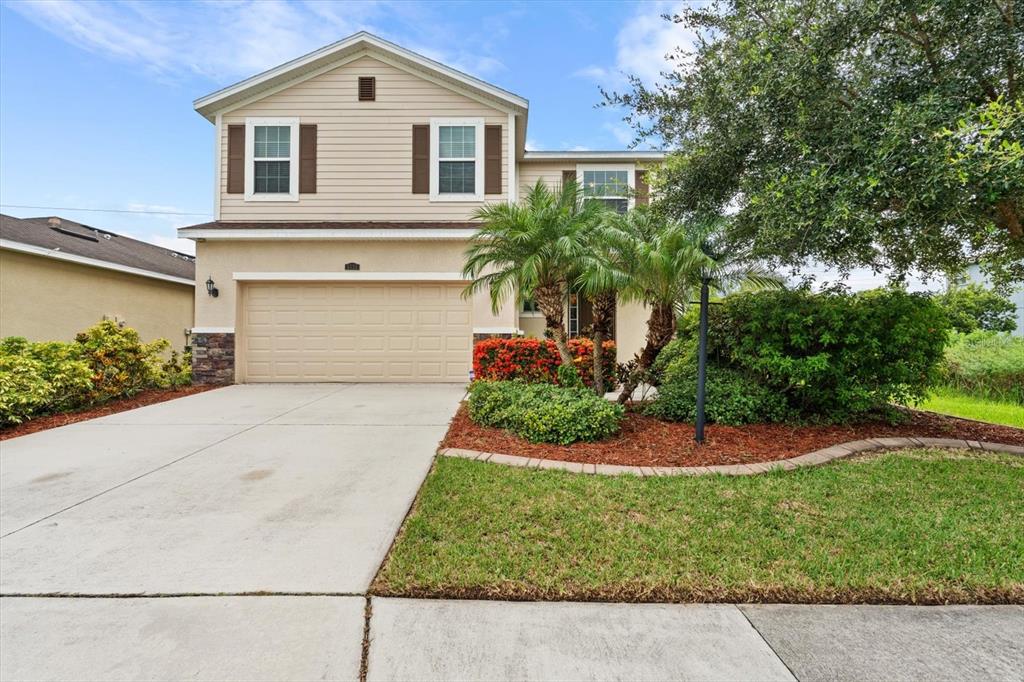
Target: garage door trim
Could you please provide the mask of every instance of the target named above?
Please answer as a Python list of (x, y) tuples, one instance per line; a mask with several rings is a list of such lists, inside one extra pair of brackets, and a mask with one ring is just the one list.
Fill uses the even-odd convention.
[(328, 282), (335, 281), (376, 281), (385, 282), (389, 281), (404, 282), (424, 281), (465, 282), (469, 280), (460, 273), (442, 272), (380, 272), (347, 271), (343, 272), (239, 272), (233, 273), (233, 279), (237, 281), (274, 281), (287, 282), (320, 281)]

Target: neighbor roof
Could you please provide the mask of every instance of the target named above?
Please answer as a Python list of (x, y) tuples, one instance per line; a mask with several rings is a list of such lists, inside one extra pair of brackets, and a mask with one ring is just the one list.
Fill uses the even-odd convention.
[(0, 214), (0, 247), (101, 267), (105, 267), (150, 277), (189, 284), (195, 283), (195, 260), (192, 256), (63, 218), (45, 217), (22, 219)]
[(522, 161), (554, 161), (565, 160), (598, 161), (635, 160), (644, 161), (662, 161), (666, 155), (665, 151), (651, 150), (600, 151), (588, 150), (586, 151), (525, 151)]
[(452, 86), (468, 89), (478, 97), (507, 109), (511, 108), (524, 115), (528, 107), (528, 100), (520, 96), (462, 72), (364, 31), (360, 32), (193, 101), (195, 109), (210, 121), (214, 121), (216, 112), (281, 85), (301, 79), (348, 57), (354, 57), (363, 52), (372, 51), (386, 56), (402, 67), (427, 72)]

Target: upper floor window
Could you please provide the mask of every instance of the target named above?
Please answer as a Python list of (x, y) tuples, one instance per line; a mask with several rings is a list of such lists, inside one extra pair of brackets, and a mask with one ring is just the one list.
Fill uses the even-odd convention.
[(631, 203), (629, 198), (631, 183), (632, 168), (582, 168), (582, 186), (585, 200), (591, 200), (600, 201), (619, 213), (626, 213)]
[(483, 149), (484, 123), (482, 119), (431, 119), (431, 200), (444, 201), (478, 201), (483, 199)]
[(298, 199), (298, 119), (247, 118), (246, 123), (246, 200), (289, 201)]

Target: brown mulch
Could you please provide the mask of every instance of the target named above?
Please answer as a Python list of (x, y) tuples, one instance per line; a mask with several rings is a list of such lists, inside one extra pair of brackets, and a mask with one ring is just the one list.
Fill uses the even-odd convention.
[(467, 408), (462, 405), (453, 420), (441, 446), (538, 458), (587, 463), (641, 466), (704, 466), (764, 462), (790, 458), (841, 443), (869, 438), (912, 436), (977, 440), (1024, 446), (1024, 429), (972, 421), (930, 413), (911, 411), (909, 421), (895, 426), (883, 421), (837, 426), (763, 424), (735, 427), (712, 424), (706, 427), (704, 446), (694, 443), (694, 425), (664, 422), (644, 415), (627, 413), (618, 436), (598, 442), (588, 443), (582, 442), (567, 446), (529, 442), (503, 430), (477, 425), (469, 419)]
[(152, 389), (141, 392), (133, 397), (111, 401), (95, 407), (77, 411), (37, 417), (17, 425), (0, 428), (0, 441), (32, 433), (104, 416), (207, 391), (219, 387), (212, 385), (195, 385), (191, 386), (166, 389)]

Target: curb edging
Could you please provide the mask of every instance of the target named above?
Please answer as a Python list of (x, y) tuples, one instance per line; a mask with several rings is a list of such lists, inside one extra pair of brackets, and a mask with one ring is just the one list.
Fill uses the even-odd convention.
[(744, 464), (688, 467), (629, 466), (572, 462), (536, 458), (455, 448), (440, 448), (437, 455), (481, 461), (508, 466), (538, 469), (554, 469), (586, 474), (604, 475), (667, 476), (692, 476), (716, 474), (735, 476), (755, 475), (777, 469), (792, 470), (803, 467), (821, 465), (834, 460), (876, 450), (925, 447), (975, 450), (1024, 456), (1024, 447), (1006, 444), (972, 440), (914, 437), (882, 437), (846, 442), (787, 459)]

